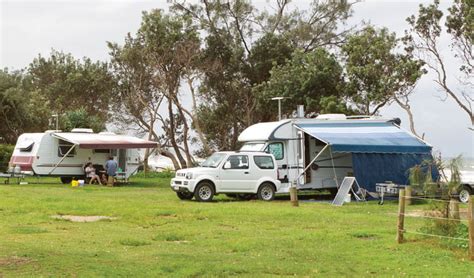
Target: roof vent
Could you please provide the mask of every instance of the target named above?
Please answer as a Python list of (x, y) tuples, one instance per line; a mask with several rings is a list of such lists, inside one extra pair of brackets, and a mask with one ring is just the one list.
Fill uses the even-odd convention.
[(347, 118), (345, 114), (321, 114), (316, 117), (316, 119), (321, 120), (346, 120)]
[(93, 130), (89, 128), (75, 128), (70, 131), (73, 133), (93, 133)]

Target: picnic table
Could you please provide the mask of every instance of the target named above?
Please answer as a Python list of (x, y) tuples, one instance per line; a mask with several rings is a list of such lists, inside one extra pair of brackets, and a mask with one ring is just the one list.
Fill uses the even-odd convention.
[(0, 178), (4, 178), (5, 179), (4, 182), (5, 184), (9, 184), (10, 183), (10, 179), (16, 179), (18, 185), (21, 181), (22, 180), (25, 178), (25, 174), (21, 173), (15, 173), (11, 172), (13, 173), (0, 173)]

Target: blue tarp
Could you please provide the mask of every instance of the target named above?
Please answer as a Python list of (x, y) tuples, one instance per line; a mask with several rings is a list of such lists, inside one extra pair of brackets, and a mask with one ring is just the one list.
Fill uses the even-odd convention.
[[(353, 153), (352, 158), (354, 175), (360, 186), (371, 192), (375, 192), (375, 183), (382, 183), (386, 181), (390, 181), (397, 184), (408, 185), (409, 169), (420, 164), (425, 160), (432, 160), (431, 153), (421, 154), (412, 153), (414, 154), (387, 154), (365, 153)], [(432, 169), (433, 178), (437, 180), (438, 173), (436, 169)]]
[(431, 152), (431, 147), (412, 134), (401, 129), (390, 122), (382, 121), (373, 121), (359, 122), (335, 122), (307, 123), (296, 124), (298, 127), (306, 133), (330, 145), (333, 152), (370, 153), (427, 153)]

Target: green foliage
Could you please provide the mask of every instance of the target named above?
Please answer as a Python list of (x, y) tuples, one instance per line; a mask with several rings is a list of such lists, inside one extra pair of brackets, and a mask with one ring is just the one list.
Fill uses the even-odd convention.
[(104, 120), (94, 115), (89, 115), (87, 111), (83, 108), (79, 108), (79, 109), (66, 112), (60, 121), (61, 126), (61, 130), (68, 132), (75, 128), (92, 128), (94, 132), (102, 132), (105, 128), (105, 124)]
[(159, 172), (153, 172), (149, 171), (145, 173), (146, 172), (141, 171), (137, 173), (134, 177), (141, 178), (153, 179), (158, 178), (173, 178), (175, 177), (175, 173), (174, 170), (170, 169), (164, 169), (163, 171)]
[(108, 64), (103, 62), (93, 62), (90, 58), (85, 58), (81, 61), (76, 59), (71, 55), (53, 50), (48, 58), (40, 55), (30, 64), (28, 71), (31, 76), (34, 88), (47, 100), (49, 111), (60, 114), (65, 113), (72, 110), (83, 109), (91, 116), (96, 116), (104, 123), (107, 119), (107, 114), (111, 97), (112, 99), (111, 91), (113, 87), (114, 81), (108, 70)]
[(0, 127), (0, 142), (14, 144), (18, 136), (25, 132), (43, 131), (47, 127), (49, 112), (47, 108), (48, 103), (42, 95), (38, 92), (33, 90), (30, 76), (21, 71), (10, 72), (6, 69), (0, 71), (0, 117), (2, 120)]
[(347, 41), (342, 47), (342, 53), (344, 57), (347, 76), (349, 80), (348, 91), (352, 101), (361, 113), (368, 115), (374, 115), (381, 107), (390, 102), (396, 97), (400, 95), (405, 96), (410, 93), (419, 78), (425, 73), (422, 69), (423, 63), (419, 60), (415, 59), (410, 53), (403, 53), (397, 49), (399, 41), (396, 37), (395, 33), (391, 33), (385, 28), (378, 30), (371, 26), (367, 26), (362, 30), (348, 37)]
[[(348, 110), (342, 102), (345, 83), (344, 84), (343, 70), (337, 61), (335, 56), (324, 49), (320, 48), (308, 53), (297, 50), (286, 64), (273, 68), (271, 72), (271, 78), (254, 89), (260, 101), (259, 108), (276, 114), (277, 105), (270, 101), (271, 97), (280, 96), (289, 98), (282, 103), (282, 114), (290, 115), (295, 108), (295, 104), (304, 104), (306, 113), (311, 114), (318, 113), (323, 110), (332, 112), (341, 112), (339, 109), (346, 111)], [(321, 108), (321, 104), (328, 105)], [(331, 107), (337, 111), (331, 111)]]
[(0, 172), (4, 172), (8, 170), (8, 164), (12, 155), (14, 149), (14, 145), (0, 144)]
[[(296, 49), (301, 53), (309, 53), (321, 47), (339, 45), (347, 30), (341, 30), (340, 23), (345, 21), (351, 14), (352, 3), (345, 1), (312, 1), (309, 9), (303, 10), (291, 9), (288, 1), (279, 2), (273, 13), (268, 10), (258, 11), (251, 1), (211, 2), (204, 1), (197, 4), (175, 3), (172, 8), (174, 12), (181, 15), (192, 16), (205, 42), (201, 57), (199, 71), (202, 75), (199, 89), (201, 104), (197, 111), (197, 117), (211, 147), (223, 150), (233, 150), (239, 147), (237, 139), (242, 130), (254, 123), (275, 120), (277, 116), (276, 107), (267, 97), (279, 94), (281, 89), (273, 93), (270, 88), (262, 92), (273, 75), (272, 70), (284, 66), (291, 58)], [(295, 82), (295, 86), (303, 87), (297, 96), (285, 89), (287, 95), (298, 102), (285, 101), (288, 105), (285, 109), (285, 114), (290, 114), (297, 104), (310, 103), (312, 109), (319, 106), (321, 97), (328, 96), (329, 92), (325, 91), (313, 99), (316, 92), (312, 89), (319, 89), (316, 84), (297, 84), (309, 78), (310, 72)], [(329, 103), (325, 110), (345, 110), (342, 99), (325, 101)], [(327, 78), (321, 88), (329, 89), (331, 79)], [(324, 74), (321, 70), (319, 75), (308, 82), (316, 81)], [(281, 82), (277, 80), (271, 84)], [(339, 82), (340, 78), (333, 81)], [(284, 76), (276, 76), (277, 79)]]

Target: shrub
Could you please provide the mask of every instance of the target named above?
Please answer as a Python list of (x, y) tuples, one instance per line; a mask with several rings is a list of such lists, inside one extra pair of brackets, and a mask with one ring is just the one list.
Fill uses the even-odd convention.
[(9, 161), (14, 149), (14, 145), (0, 144), (0, 172), (4, 172), (7, 171)]
[(172, 178), (175, 176), (175, 172), (174, 171), (165, 169), (164, 171), (160, 172), (154, 172), (148, 171), (146, 174), (142, 171), (138, 172), (135, 176), (135, 177), (142, 178)]

